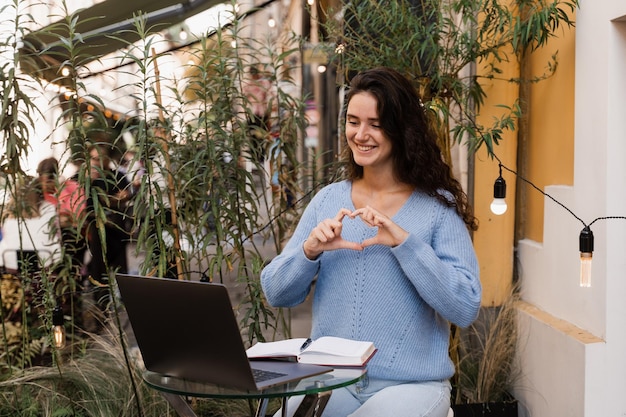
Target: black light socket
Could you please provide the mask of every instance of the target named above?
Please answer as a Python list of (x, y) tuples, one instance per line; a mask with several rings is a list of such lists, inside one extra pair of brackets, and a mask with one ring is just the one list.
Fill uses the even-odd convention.
[(493, 194), (494, 198), (499, 198), (501, 199), (506, 197), (506, 183), (502, 176), (500, 176), (495, 180), (494, 185), (494, 190)]
[(579, 248), (581, 253), (592, 253), (594, 249), (594, 238), (593, 233), (589, 227), (585, 226), (580, 233), (579, 238)]
[(64, 324), (64, 315), (62, 307), (57, 305), (53, 310), (52, 315), (52, 322), (53, 326), (63, 326)]

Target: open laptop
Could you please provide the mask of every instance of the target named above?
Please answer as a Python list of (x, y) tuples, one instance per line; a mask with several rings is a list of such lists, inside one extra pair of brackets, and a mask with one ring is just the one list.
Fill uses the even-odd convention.
[(248, 361), (245, 349), (227, 289), (224, 285), (206, 282), (117, 274), (116, 281), (135, 337), (146, 368), (157, 373), (184, 379), (250, 390), (259, 391), (278, 385), (331, 371), (329, 367), (277, 361)]

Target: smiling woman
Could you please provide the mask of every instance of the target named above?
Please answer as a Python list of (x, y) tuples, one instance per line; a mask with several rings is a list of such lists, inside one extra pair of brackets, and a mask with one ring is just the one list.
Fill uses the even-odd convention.
[(334, 391), (323, 415), (341, 416), (392, 415), (401, 417), (417, 415), (447, 416), (450, 403), (450, 377), (455, 373), (448, 352), (450, 322), (465, 328), (476, 319), (480, 305), (481, 293), (477, 262), (468, 230), (476, 226), (460, 184), (451, 176), (449, 167), (444, 163), (416, 91), (404, 76), (388, 67), (363, 71), (352, 79), (347, 99), (344, 161), (348, 167), (346, 180), (324, 187), (310, 202), (286, 248), (262, 270), (261, 281), (267, 299), (272, 305), (288, 307), (303, 303), (316, 279), (311, 339), (328, 336), (373, 342), (379, 350), (368, 364), (368, 382)]

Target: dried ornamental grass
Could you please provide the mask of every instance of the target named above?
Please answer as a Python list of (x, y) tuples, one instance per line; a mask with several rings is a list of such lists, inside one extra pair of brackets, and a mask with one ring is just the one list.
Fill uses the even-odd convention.
[(483, 308), (479, 319), (470, 327), (461, 331), (456, 345), (457, 360), (457, 374), (455, 378), (456, 397), (454, 403), (478, 403), (503, 401), (509, 398), (512, 387), (520, 373), (520, 369), (516, 361), (516, 352), (519, 335), (517, 320), (516, 304), (519, 299), (519, 292), (513, 287), (509, 296), (501, 306)]

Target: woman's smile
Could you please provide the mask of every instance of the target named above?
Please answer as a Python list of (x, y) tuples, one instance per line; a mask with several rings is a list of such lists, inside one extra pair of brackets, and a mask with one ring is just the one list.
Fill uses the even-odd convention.
[(368, 152), (377, 147), (370, 145), (365, 145), (355, 144), (358, 150), (362, 152)]

